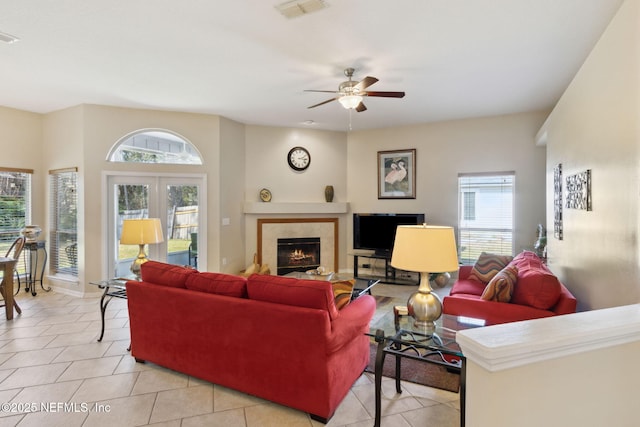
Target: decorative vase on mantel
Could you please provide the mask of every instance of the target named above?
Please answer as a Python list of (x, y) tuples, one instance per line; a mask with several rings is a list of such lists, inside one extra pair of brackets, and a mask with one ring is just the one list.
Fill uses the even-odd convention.
[(332, 202), (334, 197), (334, 189), (332, 185), (327, 185), (325, 188), (325, 198), (326, 202)]

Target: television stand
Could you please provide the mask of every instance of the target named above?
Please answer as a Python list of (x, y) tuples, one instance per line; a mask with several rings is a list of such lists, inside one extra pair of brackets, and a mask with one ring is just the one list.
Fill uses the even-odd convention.
[[(390, 253), (374, 253), (370, 254), (351, 254), (354, 258), (354, 265), (353, 269), (354, 278), (371, 280), (372, 279), (379, 280), (384, 283), (404, 285), (419, 285), (420, 281), (420, 277), (419, 273), (405, 271), (396, 269), (390, 265), (391, 255)], [(359, 274), (358, 270), (359, 266), (359, 258), (376, 259), (384, 260), (384, 274)], [(373, 270), (372, 273), (376, 273)]]

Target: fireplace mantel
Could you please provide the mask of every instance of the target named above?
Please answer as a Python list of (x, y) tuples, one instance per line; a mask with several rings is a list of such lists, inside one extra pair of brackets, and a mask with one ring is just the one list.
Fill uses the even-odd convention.
[(270, 202), (245, 202), (244, 209), (244, 214), (343, 214), (348, 212), (349, 206), (347, 202)]

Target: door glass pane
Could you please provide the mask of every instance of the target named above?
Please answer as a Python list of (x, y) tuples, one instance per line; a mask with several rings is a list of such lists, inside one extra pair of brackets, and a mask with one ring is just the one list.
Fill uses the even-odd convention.
[(167, 262), (171, 264), (182, 265), (190, 265), (197, 268), (198, 246), (198, 233), (199, 209), (198, 202), (199, 198), (197, 185), (167, 185), (167, 231), (165, 239), (167, 243)]
[[(123, 220), (128, 219), (149, 218), (149, 185), (136, 185), (122, 184), (115, 186), (116, 198), (118, 205), (115, 232), (116, 232), (115, 241), (119, 243), (115, 245), (116, 255), (115, 253), (116, 266), (115, 277), (125, 277), (131, 275), (130, 267), (139, 250), (138, 245), (120, 245), (119, 240), (122, 228)], [(148, 254), (148, 244), (145, 247), (145, 253)]]

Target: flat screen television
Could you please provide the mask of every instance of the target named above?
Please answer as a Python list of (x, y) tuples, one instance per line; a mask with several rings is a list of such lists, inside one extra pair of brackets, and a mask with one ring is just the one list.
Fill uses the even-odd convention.
[(386, 256), (390, 256), (392, 251), (396, 232), (397, 225), (419, 225), (425, 222), (425, 214), (404, 214), (382, 213), (353, 213), (353, 249), (374, 250), (377, 255)]

